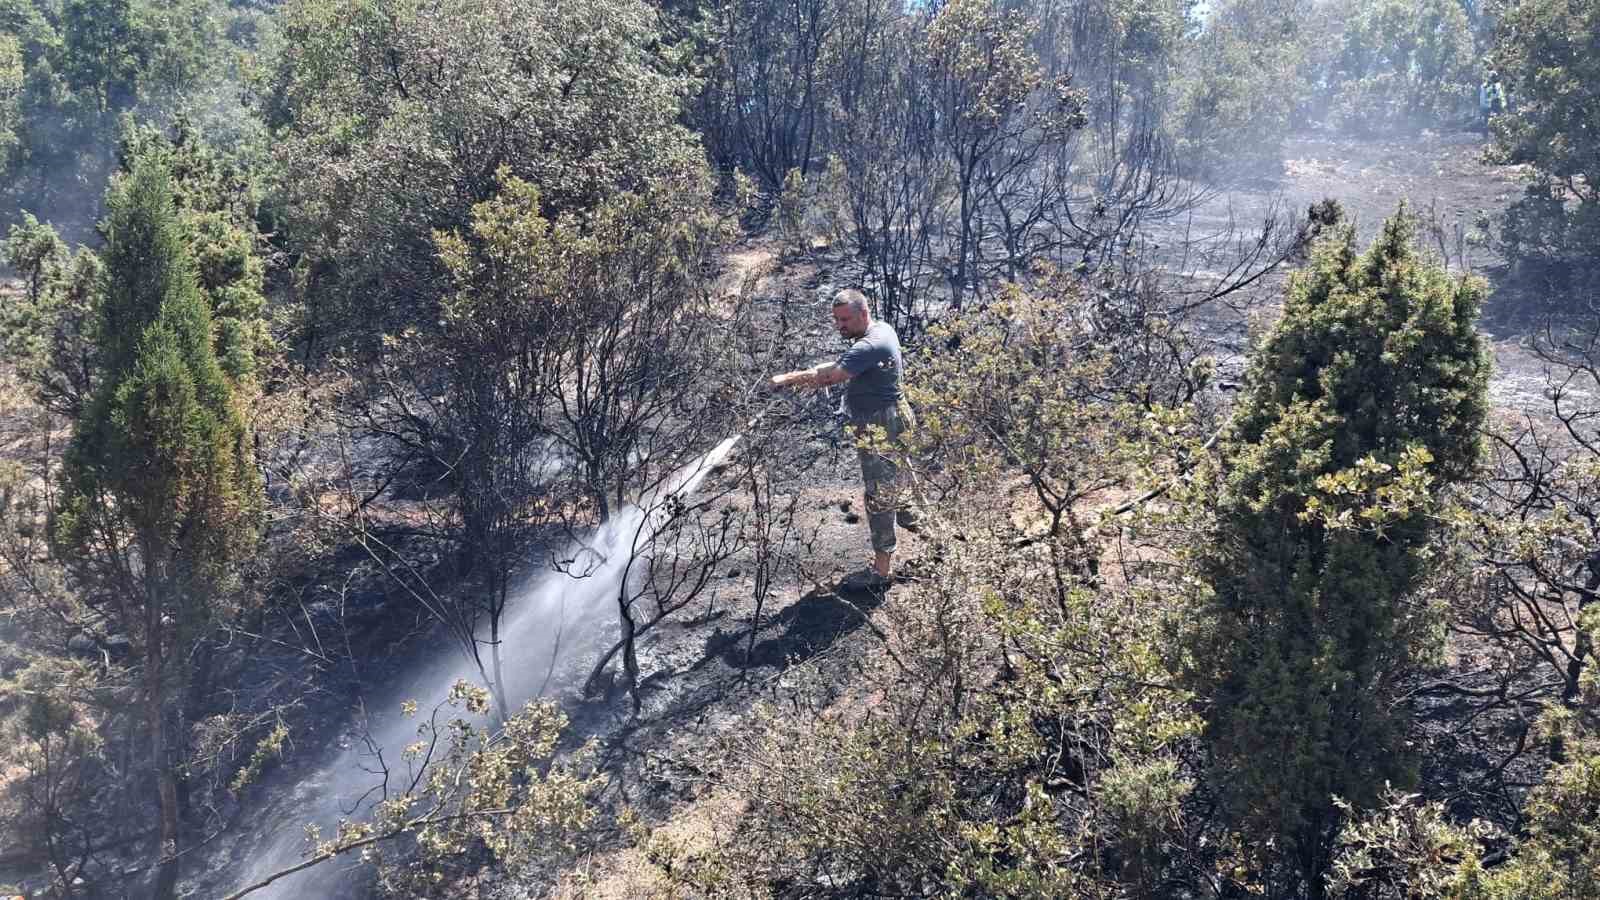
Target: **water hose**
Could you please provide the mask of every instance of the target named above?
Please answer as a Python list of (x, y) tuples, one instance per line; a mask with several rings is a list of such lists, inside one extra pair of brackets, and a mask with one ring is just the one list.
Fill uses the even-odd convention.
[(752, 431), (758, 423), (776, 407), (787, 399), (781, 395), (771, 400), (757, 413), (749, 420), (741, 430), (739, 434), (744, 434)]

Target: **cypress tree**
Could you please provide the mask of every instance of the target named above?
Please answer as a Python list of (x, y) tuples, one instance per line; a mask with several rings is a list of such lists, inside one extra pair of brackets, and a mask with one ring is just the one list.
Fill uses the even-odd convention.
[(256, 544), (260, 483), (249, 448), (247, 424), (214, 349), (212, 315), (197, 282), (195, 268), (174, 205), (172, 175), (162, 160), (137, 159), (128, 174), (109, 192), (104, 278), (97, 310), (101, 371), (95, 394), (78, 420), (63, 466), (63, 500), (55, 532), (60, 548), (96, 589), (115, 597), (114, 607), (133, 642), (142, 671), (142, 698), (158, 788), (160, 817), (156, 897), (172, 897), (178, 873), (179, 803), (176, 753), (166, 725), (168, 699), (182, 696), (194, 650), (236, 594), (236, 565)]
[(1291, 277), (1282, 318), (1255, 353), (1248, 386), (1222, 444), (1223, 487), (1217, 499), (1215, 532), (1199, 554), (1210, 591), (1190, 655), (1196, 693), (1207, 700), (1207, 730), (1224, 804), (1250, 837), (1288, 855), (1269, 894), (1321, 896), (1323, 875), (1340, 818), (1335, 795), (1359, 806), (1373, 800), (1386, 781), (1405, 784), (1412, 773), (1402, 745), (1406, 723), (1396, 703), (1397, 681), (1422, 664), (1436, 631), (1428, 614), (1407, 601), (1420, 582), (1432, 533), (1437, 489), (1468, 476), (1478, 457), (1477, 432), (1485, 416), (1488, 361), (1474, 326), (1485, 287), (1477, 279), (1455, 278), (1418, 254), (1413, 220), (1403, 206), (1366, 254), (1357, 254), (1353, 227), (1343, 226), (1317, 245), (1307, 268)]

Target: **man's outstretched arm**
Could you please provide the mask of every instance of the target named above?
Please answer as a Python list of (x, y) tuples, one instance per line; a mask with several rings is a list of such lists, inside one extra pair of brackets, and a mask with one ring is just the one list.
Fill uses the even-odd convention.
[(776, 387), (801, 387), (820, 388), (848, 381), (851, 375), (835, 363), (824, 363), (810, 368), (783, 373), (772, 377), (771, 384)]

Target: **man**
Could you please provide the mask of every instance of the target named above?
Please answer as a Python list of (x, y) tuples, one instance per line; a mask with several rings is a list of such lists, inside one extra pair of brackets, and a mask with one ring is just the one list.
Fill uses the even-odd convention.
[[(915, 419), (905, 399), (902, 384), (903, 361), (897, 334), (886, 322), (872, 320), (868, 300), (859, 290), (841, 290), (833, 297), (832, 316), (838, 334), (852, 343), (837, 362), (777, 375), (770, 380), (774, 386), (821, 388), (846, 382), (845, 403), (853, 435), (860, 441), (872, 426), (882, 427), (891, 445), (897, 443), (902, 434), (915, 426)], [(896, 522), (912, 531), (918, 527), (916, 510), (901, 497), (897, 486), (898, 464), (888, 456), (857, 447), (864, 484), (864, 497), (874, 557), (868, 581), (876, 588), (888, 585), (892, 572), (892, 559), (896, 546)]]
[(1479, 104), (1481, 123), (1484, 130), (1488, 130), (1490, 120), (1495, 116), (1502, 114), (1505, 110), (1506, 102), (1504, 87), (1497, 72), (1490, 70), (1484, 82), (1480, 85), (1479, 96)]

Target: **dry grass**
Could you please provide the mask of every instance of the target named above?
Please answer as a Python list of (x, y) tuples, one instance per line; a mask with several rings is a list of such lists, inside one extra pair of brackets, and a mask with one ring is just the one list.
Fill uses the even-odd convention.
[[(667, 900), (693, 895), (669, 881), (662, 869), (651, 862), (640, 848), (628, 847), (592, 855), (584, 860), (576, 870), (564, 876), (552, 896), (558, 900)], [(681, 857), (690, 857), (712, 851), (734, 836), (740, 819), (749, 811), (749, 801), (725, 789), (716, 789), (678, 809), (667, 821), (652, 829), (652, 839), (674, 847)]]
[(758, 294), (773, 287), (775, 277), (780, 273), (778, 259), (775, 250), (760, 244), (741, 248), (730, 253), (724, 259), (725, 268), (713, 287), (713, 314), (724, 320), (731, 320), (737, 316), (744, 296)]

